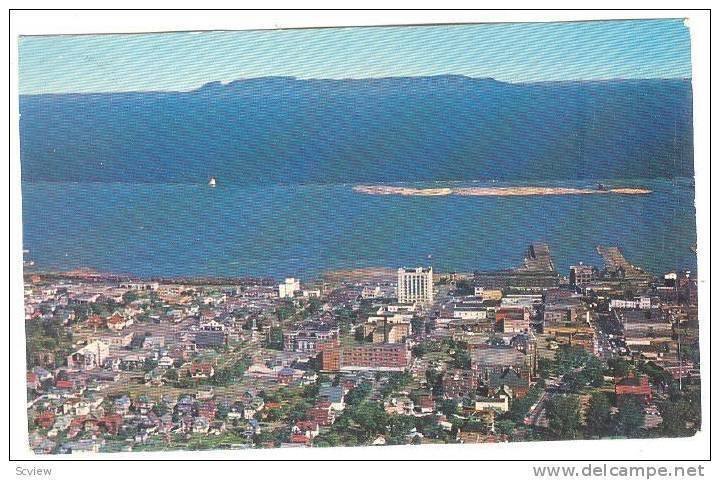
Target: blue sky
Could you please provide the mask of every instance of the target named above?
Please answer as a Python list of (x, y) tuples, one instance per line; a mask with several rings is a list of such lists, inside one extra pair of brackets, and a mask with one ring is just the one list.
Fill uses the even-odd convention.
[(689, 32), (680, 19), (554, 23), (494, 24), (406, 27), (362, 27), (319, 29), (117, 35), (98, 35), (23, 37), (19, 43), (19, 89), (21, 94), (79, 92), (104, 92), (157, 90), (182, 91), (191, 90), (209, 82), (274, 75), (293, 76), (301, 78), (355, 78), (460, 74), (475, 77), (492, 77), (500, 81), (515, 82), (628, 78), (690, 78), (691, 72)]

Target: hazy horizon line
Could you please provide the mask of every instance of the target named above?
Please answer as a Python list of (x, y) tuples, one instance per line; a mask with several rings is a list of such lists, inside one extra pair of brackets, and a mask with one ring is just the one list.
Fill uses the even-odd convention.
[(27, 93), (18, 93), (18, 96), (23, 97), (47, 95), (83, 95), (106, 94), (153, 93), (191, 93), (196, 92), (210, 85), (228, 86), (234, 83), (246, 81), (259, 80), (279, 79), (297, 81), (333, 81), (337, 82), (348, 81), (379, 80), (420, 79), (451, 77), (461, 78), (471, 80), (482, 80), (515, 86), (546, 84), (581, 83), (627, 82), (638, 81), (692, 81), (692, 77), (620, 77), (588, 79), (580, 78), (557, 80), (513, 81), (499, 80), (490, 76), (474, 76), (463, 74), (446, 73), (448, 74), (420, 75), (400, 75), (357, 77), (303, 77), (288, 75), (266, 75), (251, 77), (241, 77), (231, 80), (210, 80), (188, 90), (178, 89), (121, 90), (75, 91), (58, 91)]

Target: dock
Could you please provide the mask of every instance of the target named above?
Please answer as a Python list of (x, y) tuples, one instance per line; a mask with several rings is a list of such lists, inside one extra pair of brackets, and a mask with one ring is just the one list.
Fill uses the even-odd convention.
[(653, 280), (653, 276), (640, 268), (630, 263), (625, 257), (619, 247), (615, 246), (606, 246), (598, 245), (596, 248), (598, 253), (603, 259), (607, 270), (629, 281), (644, 282), (649, 282)]
[(486, 288), (512, 288), (522, 290), (539, 290), (558, 287), (560, 276), (555, 269), (549, 246), (543, 243), (532, 243), (528, 248), (521, 265), (513, 269), (497, 271), (474, 272), (474, 282), (476, 286), (482, 286)]

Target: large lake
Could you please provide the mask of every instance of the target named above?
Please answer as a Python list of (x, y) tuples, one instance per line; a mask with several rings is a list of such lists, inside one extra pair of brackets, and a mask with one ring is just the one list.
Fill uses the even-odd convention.
[[(696, 270), (696, 258), (691, 249), (696, 243), (694, 192), (692, 180), (612, 180), (608, 186), (639, 186), (654, 190), (650, 195), (579, 195), (504, 197), (418, 196), (368, 195), (352, 191), (352, 184), (231, 186), (221, 180), (214, 190), (203, 184), (61, 183), (22, 182), (24, 245), (38, 270), (67, 270), (85, 266), (103, 272), (127, 273), (139, 276), (297, 276), (304, 280), (324, 271), (357, 267), (399, 267), (431, 263), (439, 271), (509, 268), (518, 264), (529, 242), (541, 241), (549, 243), (557, 267), (565, 276), (569, 266), (581, 261), (602, 266), (594, 247), (599, 244), (620, 245), (631, 262), (655, 274), (678, 268)], [(539, 182), (532, 185), (595, 187), (593, 182)], [(466, 182), (452, 186), (507, 186), (511, 183)], [(439, 187), (444, 183), (403, 184), (416, 187)]]

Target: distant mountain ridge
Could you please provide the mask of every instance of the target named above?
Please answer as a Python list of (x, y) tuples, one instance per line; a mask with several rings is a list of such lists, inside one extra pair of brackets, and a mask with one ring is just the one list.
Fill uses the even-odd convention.
[(26, 181), (167, 182), (205, 182), (213, 174), (222, 183), (263, 183), (384, 182), (493, 179), (504, 180), (550, 180), (693, 176), (692, 109), (691, 81), (683, 79), (619, 80), (508, 84), (493, 79), (448, 75), (441, 76), (335, 80), (270, 77), (239, 80), (228, 83), (212, 82), (190, 92), (149, 92), (29, 95), (20, 97), (21, 177)]

